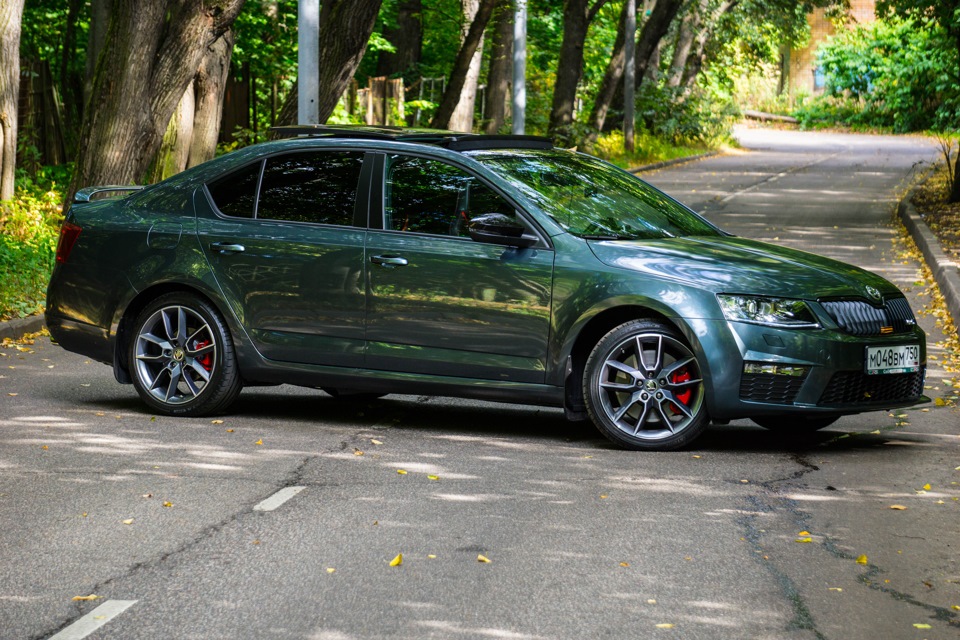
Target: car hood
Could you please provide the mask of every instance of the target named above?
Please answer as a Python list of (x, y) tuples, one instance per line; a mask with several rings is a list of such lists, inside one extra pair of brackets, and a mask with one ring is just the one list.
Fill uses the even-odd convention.
[(840, 296), (869, 297), (865, 287), (872, 286), (885, 295), (899, 292), (894, 286), (880, 276), (854, 266), (810, 253), (739, 237), (687, 237), (628, 241), (587, 241), (595, 255), (604, 264), (684, 283), (718, 293), (760, 294), (809, 299)]

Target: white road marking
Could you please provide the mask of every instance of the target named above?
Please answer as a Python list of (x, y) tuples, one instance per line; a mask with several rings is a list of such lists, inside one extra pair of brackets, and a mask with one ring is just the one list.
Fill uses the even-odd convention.
[(137, 600), (109, 600), (77, 620), (72, 624), (53, 636), (48, 640), (82, 640), (133, 605)]
[(276, 509), (293, 497), (306, 488), (302, 486), (285, 487), (253, 507), (253, 510), (260, 511), (271, 511)]

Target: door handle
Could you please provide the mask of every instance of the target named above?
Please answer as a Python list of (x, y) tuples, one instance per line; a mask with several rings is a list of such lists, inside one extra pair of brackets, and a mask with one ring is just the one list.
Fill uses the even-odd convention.
[(408, 259), (398, 256), (393, 256), (385, 255), (383, 256), (371, 256), (371, 262), (386, 268), (391, 268), (399, 266), (404, 266), (408, 265)]
[(223, 254), (232, 253), (241, 253), (245, 251), (244, 245), (225, 242), (215, 242), (210, 244), (210, 249)]

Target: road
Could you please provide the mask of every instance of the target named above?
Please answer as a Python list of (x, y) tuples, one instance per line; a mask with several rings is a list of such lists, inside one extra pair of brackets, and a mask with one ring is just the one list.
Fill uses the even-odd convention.
[[(372, 403), (351, 404), (311, 391), (286, 387), (245, 390), (231, 414), (219, 420), (166, 418), (149, 415), (131, 388), (115, 384), (111, 370), (41, 340), (21, 350), (5, 348), (0, 364), (0, 638), (47, 638), (81, 619), (94, 630), (88, 638), (278, 638), (328, 640), (371, 638), (693, 638), (796, 639), (957, 638), (960, 634), (960, 412), (951, 405), (848, 417), (807, 441), (786, 441), (745, 421), (713, 426), (689, 450), (644, 455), (612, 449), (587, 423), (567, 423), (559, 410), (394, 395)], [(643, 176), (731, 231), (834, 256), (880, 272), (904, 288), (916, 309), (923, 305), (916, 261), (897, 255), (892, 212), (918, 161), (933, 160), (936, 150), (920, 139), (741, 129), (743, 150)], [(930, 397), (950, 397), (949, 376), (933, 359), (928, 379)], [(273, 510), (255, 508), (280, 490), (304, 488)], [(939, 334), (931, 316), (922, 316), (934, 357)]]

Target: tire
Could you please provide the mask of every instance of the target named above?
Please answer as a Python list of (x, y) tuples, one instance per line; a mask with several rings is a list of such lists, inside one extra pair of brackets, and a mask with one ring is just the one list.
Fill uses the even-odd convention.
[(799, 415), (766, 416), (750, 418), (752, 421), (763, 428), (783, 434), (796, 433), (811, 433), (827, 427), (836, 422), (840, 416)]
[(585, 365), (583, 388), (588, 414), (599, 431), (614, 443), (626, 449), (650, 451), (667, 451), (682, 447), (700, 435), (709, 422), (705, 404), (704, 391), (700, 364), (681, 336), (673, 327), (652, 320), (636, 320), (622, 324), (605, 335), (593, 349)]
[(242, 387), (233, 344), (223, 318), (211, 304), (197, 296), (186, 292), (174, 292), (159, 297), (142, 311), (136, 319), (128, 351), (132, 382), (142, 400), (152, 409), (161, 414), (173, 416), (206, 416), (221, 413), (235, 400)]

